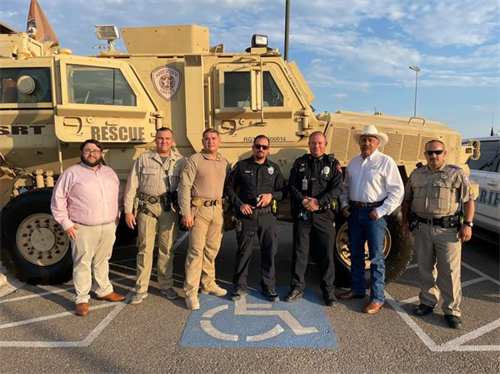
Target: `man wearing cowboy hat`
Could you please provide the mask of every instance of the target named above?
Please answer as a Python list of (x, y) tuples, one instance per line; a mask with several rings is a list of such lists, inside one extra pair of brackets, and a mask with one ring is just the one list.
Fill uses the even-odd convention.
[(378, 151), (377, 147), (386, 145), (389, 137), (383, 133), (379, 133), (376, 127), (372, 125), (366, 125), (361, 132), (354, 136), (360, 146), (361, 154), (353, 158), (347, 166), (341, 199), (341, 205), (344, 216), (348, 218), (348, 226), (350, 243), (351, 275), (351, 290), (339, 295), (340, 300), (350, 300), (356, 298), (364, 298), (366, 292), (365, 269), (365, 243), (368, 242), (371, 280), (371, 288), (370, 303), (363, 309), (363, 313), (375, 314), (382, 308), (385, 300), (384, 291), (385, 267), (383, 248), (383, 241), (387, 224), (386, 219), (402, 202), (404, 193), (404, 188), (401, 177), (396, 164), (392, 158)]

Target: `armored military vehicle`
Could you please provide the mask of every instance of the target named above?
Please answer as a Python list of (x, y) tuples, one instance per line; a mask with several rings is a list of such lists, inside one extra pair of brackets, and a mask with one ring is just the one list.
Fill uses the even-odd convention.
[[(389, 143), (381, 150), (395, 159), (405, 182), (418, 162), (423, 161), (423, 147), (428, 140), (438, 138), (448, 144), (450, 163), (464, 164), (472, 149), (462, 146), (460, 134), (440, 122), (347, 112), (314, 114), (311, 104), (314, 96), (296, 63), (284, 60), (278, 51), (267, 46), (267, 36), (254, 35), (250, 48), (241, 53), (225, 53), (223, 45), (209, 47), (209, 28), (192, 25), (182, 26), (127, 28), (121, 30), (128, 53), (113, 50), (112, 41), (120, 35), (115, 27), (96, 28), (100, 35), (109, 35), (110, 47), (93, 57), (75, 56), (68, 50), (35, 41), (23, 33), (0, 35), (0, 95), (1, 227), (1, 259), (15, 276), (31, 283), (54, 283), (68, 280), (71, 275), (71, 257), (68, 237), (51, 216), (49, 204), (54, 182), (63, 170), (79, 161), (79, 143), (92, 137), (106, 144), (105, 162), (125, 181), (135, 159), (143, 152), (154, 146), (155, 130), (163, 125), (172, 128), (175, 134), (175, 146), (185, 157), (201, 149), (201, 133), (208, 128), (216, 128), (222, 137), (221, 153), (233, 163), (250, 155), (250, 145), (255, 135), (266, 134), (272, 141), (272, 159), (280, 165), (287, 177), (294, 160), (308, 151), (308, 135), (319, 130), (327, 136), (329, 153), (334, 153), (344, 167), (360, 151), (353, 135), (368, 123), (389, 135)], [(412, 239), (404, 239), (398, 234), (402, 216), (398, 210), (390, 218), (384, 245), (387, 264), (387, 281), (393, 279), (405, 269), (412, 256)], [(349, 242), (344, 218), (338, 213), (336, 248), (339, 283), (346, 284), (349, 272)], [(281, 206), (280, 218), (290, 219), (288, 203)]]

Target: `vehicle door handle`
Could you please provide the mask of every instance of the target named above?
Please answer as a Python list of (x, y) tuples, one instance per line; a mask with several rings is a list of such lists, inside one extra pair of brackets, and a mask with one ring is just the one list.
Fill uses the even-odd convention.
[(488, 182), (485, 184), (492, 186), (498, 186), (498, 182)]

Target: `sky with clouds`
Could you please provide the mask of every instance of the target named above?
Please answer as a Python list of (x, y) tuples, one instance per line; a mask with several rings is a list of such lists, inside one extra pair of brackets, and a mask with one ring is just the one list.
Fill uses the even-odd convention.
[[(443, 122), (461, 132), (464, 137), (489, 136), (492, 124), (496, 132), (500, 130), (500, 0), (291, 0), (290, 50), (289, 57), (297, 62), (317, 99), (313, 102), (316, 112), (345, 110), (372, 113), (376, 110), (385, 114), (409, 117), (413, 115), (416, 73), (408, 68), (412, 64), (420, 67), (418, 90), (417, 116)], [(115, 24), (120, 28), (124, 27), (193, 24), (210, 27), (211, 46), (224, 43), (227, 52), (240, 52), (249, 46), (252, 34), (268, 34), (271, 46), (283, 52), (285, 0), (38, 0), (49, 19), (63, 46), (71, 48), (74, 54), (92, 55), (98, 53), (91, 47), (99, 42), (94, 37), (94, 24)], [(25, 30), (30, 0), (0, 0), (0, 19), (21, 30)]]

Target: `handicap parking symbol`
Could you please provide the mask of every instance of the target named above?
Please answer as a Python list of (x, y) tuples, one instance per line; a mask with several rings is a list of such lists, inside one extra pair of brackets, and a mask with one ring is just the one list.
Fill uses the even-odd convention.
[[(313, 291), (306, 291), (303, 298), (291, 303), (281, 301), (273, 303), (267, 301), (264, 297), (255, 291), (251, 294), (243, 296), (239, 301), (233, 302), (227, 297), (223, 299), (208, 295), (200, 295), (201, 310), (191, 312), (181, 339), (180, 345), (184, 347), (209, 347), (216, 348), (239, 347), (243, 348), (252, 347), (282, 347), (305, 348), (338, 348), (337, 340), (329, 320), (325, 313), (323, 303)], [(280, 294), (285, 295), (286, 289), (278, 290)]]

